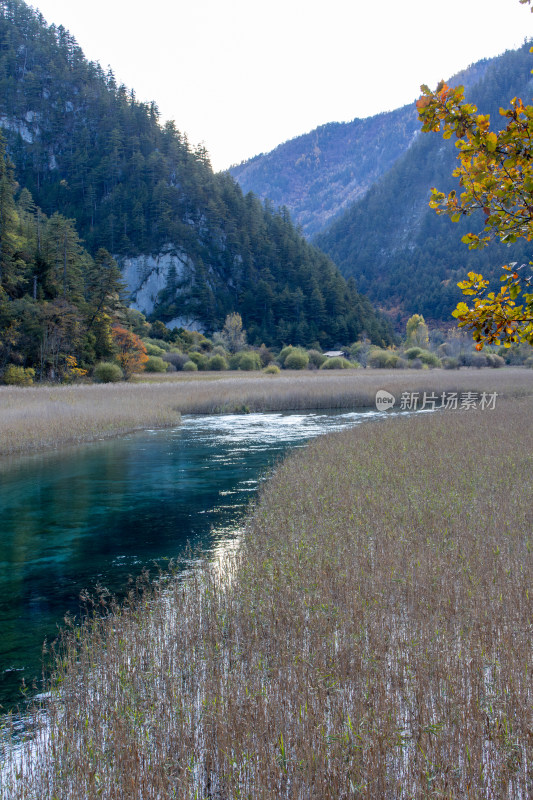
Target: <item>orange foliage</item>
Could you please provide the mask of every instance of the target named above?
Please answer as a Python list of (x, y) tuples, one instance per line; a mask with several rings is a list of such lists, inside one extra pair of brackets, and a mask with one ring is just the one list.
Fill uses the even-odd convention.
[(114, 344), (117, 349), (116, 359), (123, 371), (126, 379), (130, 378), (134, 372), (140, 371), (144, 368), (144, 364), (148, 361), (148, 357), (145, 346), (141, 339), (134, 333), (120, 326), (114, 325), (112, 331), (112, 335)]

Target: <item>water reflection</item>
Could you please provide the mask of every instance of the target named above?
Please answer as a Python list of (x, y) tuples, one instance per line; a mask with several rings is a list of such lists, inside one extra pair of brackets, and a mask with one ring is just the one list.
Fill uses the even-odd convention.
[(80, 591), (100, 583), (119, 595), (126, 588), (128, 579), (156, 560), (180, 558), (188, 541), (207, 550), (221, 548), (233, 541), (244, 511), (260, 480), (288, 448), (302, 446), (314, 436), (384, 415), (377, 412), (326, 413), (302, 414), (256, 414), (185, 418), (178, 429), (146, 432), (57, 454), (46, 454), (14, 460), (0, 475), (0, 703), (5, 709), (20, 701), (21, 678), (30, 684), (40, 673), (41, 648), (44, 637), (54, 638), (66, 612), (78, 612)]

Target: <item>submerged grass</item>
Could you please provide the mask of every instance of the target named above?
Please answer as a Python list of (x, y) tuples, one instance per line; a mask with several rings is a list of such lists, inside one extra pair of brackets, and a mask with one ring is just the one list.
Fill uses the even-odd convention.
[(419, 372), (390, 370), (367, 370), (310, 373), (290, 372), (275, 376), (262, 374), (236, 373), (222, 377), (210, 372), (191, 378), (185, 373), (175, 374), (159, 382), (51, 387), (0, 387), (0, 457), (113, 436), (143, 428), (178, 425), (181, 414), (250, 411), (273, 411), (330, 408), (357, 408), (374, 406), (376, 390), (385, 389), (399, 397), (402, 391), (434, 392), (438, 394), (444, 391), (485, 391), (508, 395), (533, 394), (533, 370), (510, 368), (499, 370), (482, 370), (466, 369), (454, 372), (439, 370)]
[(526, 800), (533, 792), (532, 685), (531, 681), (533, 432), (531, 396), (497, 402), (495, 410), (420, 415), (368, 425), (320, 438), (288, 458), (265, 487), (249, 519), (240, 547), (217, 566), (204, 563), (184, 580), (172, 577), (104, 617), (96, 617), (64, 638), (46, 708), (48, 721), (32, 744), (34, 754), (4, 768), (1, 800), (68, 798), (222, 800), (300, 800), (457, 798)]

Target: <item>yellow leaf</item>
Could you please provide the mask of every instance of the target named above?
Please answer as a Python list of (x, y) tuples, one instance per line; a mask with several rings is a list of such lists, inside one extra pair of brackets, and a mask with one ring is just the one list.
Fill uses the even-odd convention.
[(492, 132), (487, 135), (486, 139), (487, 143), (487, 148), (489, 152), (493, 152), (496, 150), (497, 142), (498, 141), (496, 133)]

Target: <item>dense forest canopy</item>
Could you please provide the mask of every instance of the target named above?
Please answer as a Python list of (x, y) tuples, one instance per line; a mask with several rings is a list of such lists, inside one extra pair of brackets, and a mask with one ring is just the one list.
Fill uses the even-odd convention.
[[(382, 345), (392, 341), (391, 330), (357, 291), (353, 281), (345, 281), (332, 261), (300, 236), (285, 210), (276, 210), (249, 194), (245, 196), (229, 173), (213, 174), (205, 148), (193, 148), (172, 121), (161, 126), (156, 104), (139, 102), (132, 91), (116, 83), (112, 73), (87, 60), (72, 36), (63, 27), (47, 26), (42, 16), (20, 0), (1, 0), (0, 5), (0, 120), (17, 185), (12, 191), (19, 204), (23, 189), (33, 225), (45, 218), (66, 220), (83, 244), (84, 257), (95, 257), (102, 248), (118, 260), (174, 249), (182, 255), (187, 268), (179, 274), (171, 270), (154, 308), (154, 317), (167, 321), (184, 315), (198, 319), (207, 333), (221, 328), (227, 313), (240, 312), (251, 343), (278, 345), (285, 343), (328, 346), (354, 341), (363, 333)], [(3, 289), (10, 302), (27, 296), (33, 302), (49, 302), (37, 276), (37, 295), (33, 299), (34, 253), (27, 259), (25, 279)], [(76, 269), (84, 275), (82, 263)]]

